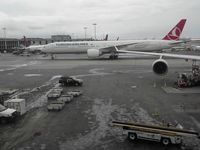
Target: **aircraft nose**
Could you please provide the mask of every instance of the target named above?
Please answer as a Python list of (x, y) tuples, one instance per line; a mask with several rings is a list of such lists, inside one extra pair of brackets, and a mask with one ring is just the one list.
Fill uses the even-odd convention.
[(47, 46), (40, 47), (42, 48), (40, 50), (45, 53), (49, 52), (49, 46), (45, 45)]
[(41, 50), (45, 49), (45, 46), (44, 46), (39, 49)]
[(45, 46), (44, 46), (39, 49), (44, 52), (45, 52), (47, 47)]

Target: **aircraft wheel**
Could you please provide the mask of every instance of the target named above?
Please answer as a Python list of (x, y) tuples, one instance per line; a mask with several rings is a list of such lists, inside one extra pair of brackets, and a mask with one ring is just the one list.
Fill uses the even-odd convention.
[(51, 55), (51, 59), (54, 60), (55, 59), (53, 55)]
[(162, 138), (161, 142), (163, 143), (161, 144), (168, 145), (170, 144), (170, 139), (166, 138)]
[(114, 55), (114, 59), (118, 59), (118, 55)]
[(129, 133), (128, 135), (129, 139), (133, 140), (133, 141), (137, 139), (137, 137), (136, 133)]

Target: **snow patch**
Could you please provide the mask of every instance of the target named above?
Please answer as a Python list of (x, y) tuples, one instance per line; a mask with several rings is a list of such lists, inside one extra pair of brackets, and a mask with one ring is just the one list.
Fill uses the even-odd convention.
[(0, 72), (9, 71), (17, 69), (15, 68), (6, 68), (4, 69), (0, 69)]
[(130, 87), (133, 88), (133, 89), (137, 87), (138, 86), (134, 85)]
[[(99, 99), (95, 99), (94, 102), (94, 104), (90, 113), (96, 116), (96, 122), (98, 122), (98, 127), (94, 129), (90, 132), (85, 135), (80, 134), (74, 139), (66, 141), (65, 143), (61, 143), (60, 145), (60, 149), (63, 150), (68, 149), (73, 150), (86, 149), (87, 147), (92, 145), (93, 146), (102, 145), (101, 139), (105, 137), (110, 129), (109, 125), (108, 127), (109, 122), (111, 119), (111, 113), (112, 113), (116, 110), (117, 106), (113, 105), (112, 104), (112, 100), (110, 100), (105, 103), (104, 100)], [(89, 112), (90, 111), (86, 112), (89, 113)]]
[(53, 76), (50, 80), (51, 81), (56, 79), (62, 77), (62, 75), (57, 75)]
[[(67, 140), (66, 142), (60, 142), (60, 146), (59, 146), (61, 150), (69, 149), (72, 150), (76, 150), (87, 149), (87, 146), (91, 148), (97, 146), (101, 146), (114, 141), (122, 142), (126, 139), (124, 135), (122, 134), (121, 129), (122, 128), (112, 128), (108, 125), (110, 124), (112, 120), (115, 120), (127, 122), (139, 122), (147, 124), (157, 124), (157, 122), (149, 115), (147, 111), (140, 107), (138, 103), (135, 103), (131, 109), (132, 110), (128, 110), (126, 105), (121, 106), (113, 105), (112, 103), (112, 99), (108, 100), (99, 99), (95, 99), (91, 110), (89, 110), (85, 111), (86, 117), (90, 115), (95, 116), (96, 120), (92, 122), (90, 121), (92, 125), (90, 128), (91, 131), (78, 134), (77, 136)], [(110, 140), (106, 141), (103, 139), (107, 137), (112, 137), (113, 139), (114, 140)]]
[(0, 69), (0, 72), (9, 71), (11, 71), (19, 68), (24, 67), (31, 65), (34, 65), (38, 63), (38, 61), (30, 61), (29, 63), (25, 64), (21, 64), (11, 65), (11, 68)]
[(90, 69), (88, 72), (90, 73), (88, 74), (74, 75), (72, 76), (75, 77), (82, 77), (95, 76), (100, 76), (103, 75), (101, 76), (105, 75), (109, 75), (113, 73), (99, 72), (100, 71), (104, 70), (104, 68), (93, 68), (95, 69)]
[(25, 77), (35, 77), (42, 76), (42, 74), (24, 74)]

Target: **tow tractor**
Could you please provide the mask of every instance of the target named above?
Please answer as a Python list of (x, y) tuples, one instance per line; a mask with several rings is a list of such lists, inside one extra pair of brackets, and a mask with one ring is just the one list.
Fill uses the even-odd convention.
[(181, 88), (196, 86), (200, 85), (200, 70), (198, 65), (193, 65), (192, 68), (192, 73), (189, 74), (185, 73), (180, 73), (178, 76), (178, 78), (176, 82), (177, 86)]
[(127, 123), (118, 121), (114, 121), (110, 124), (113, 126), (122, 127), (123, 131), (123, 135), (124, 134), (128, 135), (128, 138), (132, 140), (140, 139), (154, 141), (160, 142), (165, 145), (174, 144), (181, 144), (183, 139), (183, 137), (187, 136), (200, 138), (199, 133), (195, 131), (186, 130), (179, 128), (160, 126), (148, 125), (136, 123)]

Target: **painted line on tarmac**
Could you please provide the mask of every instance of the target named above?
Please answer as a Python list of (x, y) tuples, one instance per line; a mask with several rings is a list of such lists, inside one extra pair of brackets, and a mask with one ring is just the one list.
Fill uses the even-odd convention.
[(11, 68), (0, 69), (0, 72), (9, 71), (16, 70), (16, 69), (29, 66), (34, 65), (38, 63), (38, 61), (30, 61), (29, 63), (23, 64), (10, 65)]
[(192, 116), (190, 116), (190, 117), (196, 126), (200, 129), (200, 122), (199, 122)]

